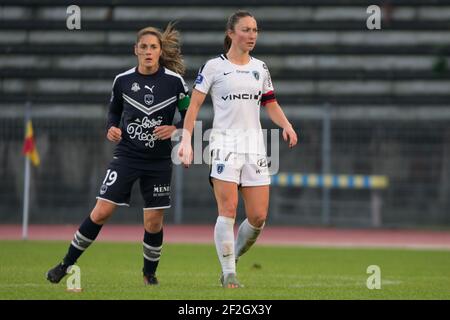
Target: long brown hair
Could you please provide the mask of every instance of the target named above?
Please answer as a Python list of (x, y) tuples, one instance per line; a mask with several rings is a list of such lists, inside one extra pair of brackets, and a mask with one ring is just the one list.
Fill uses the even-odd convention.
[(253, 17), (253, 15), (247, 11), (241, 10), (236, 11), (236, 12), (229, 16), (226, 26), (225, 33), (224, 44), (225, 54), (230, 49), (232, 41), (230, 37), (228, 36), (227, 32), (230, 31), (234, 31), (235, 26), (239, 21), (241, 18), (246, 17)]
[(163, 66), (183, 76), (186, 68), (184, 64), (183, 57), (181, 54), (181, 45), (180, 36), (179, 32), (175, 28), (175, 23), (170, 22), (167, 26), (164, 32), (154, 27), (147, 27), (138, 31), (137, 36), (136, 45), (144, 35), (152, 34), (158, 38), (161, 48), (162, 52), (159, 63)]

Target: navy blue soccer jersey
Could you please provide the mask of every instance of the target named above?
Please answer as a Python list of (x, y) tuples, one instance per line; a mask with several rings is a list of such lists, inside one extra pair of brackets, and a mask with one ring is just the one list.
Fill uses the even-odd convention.
[(137, 68), (133, 68), (116, 76), (113, 86), (108, 118), (107, 130), (112, 126), (120, 128), (122, 132), (122, 138), (116, 147), (114, 153), (114, 158), (125, 158), (134, 163), (146, 164), (150, 160), (169, 160), (171, 156), (172, 145), (170, 139), (164, 140), (157, 140), (152, 132), (157, 126), (172, 125), (177, 108), (183, 118), (176, 124), (176, 128), (182, 128), (184, 116), (189, 103), (188, 89), (182, 77), (178, 74), (162, 66), (155, 74), (145, 75), (138, 72)]

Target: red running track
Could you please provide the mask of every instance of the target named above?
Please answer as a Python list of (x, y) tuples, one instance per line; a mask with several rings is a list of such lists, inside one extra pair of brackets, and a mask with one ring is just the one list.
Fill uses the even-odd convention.
[[(289, 245), (335, 247), (378, 247), (401, 248), (439, 249), (450, 249), (450, 232), (444, 231), (402, 230), (374, 229), (348, 229), (266, 226), (258, 240), (258, 244), (275, 245)], [(164, 242), (169, 243), (213, 243), (213, 225), (164, 225)], [(71, 241), (72, 237), (78, 226), (74, 225), (30, 225), (28, 240), (60, 240)], [(137, 225), (104, 225), (98, 239), (104, 241), (117, 241), (140, 242), (143, 237), (143, 226)], [(0, 240), (20, 240), (22, 236), (22, 230), (20, 225), (0, 225)]]

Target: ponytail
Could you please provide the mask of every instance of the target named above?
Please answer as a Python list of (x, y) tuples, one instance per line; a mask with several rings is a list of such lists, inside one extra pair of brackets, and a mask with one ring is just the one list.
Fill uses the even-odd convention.
[(231, 38), (228, 35), (226, 31), (224, 41), (224, 46), (225, 54), (230, 49), (232, 42)]
[(174, 28), (175, 24), (170, 22), (167, 26), (161, 38), (162, 46), (161, 64), (171, 70), (181, 75), (184, 75), (186, 69), (184, 64), (183, 57), (181, 53), (180, 35), (178, 31)]

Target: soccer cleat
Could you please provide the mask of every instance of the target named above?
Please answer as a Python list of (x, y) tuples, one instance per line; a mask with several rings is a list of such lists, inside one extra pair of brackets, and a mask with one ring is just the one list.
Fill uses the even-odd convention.
[(144, 277), (144, 284), (147, 285), (158, 285), (159, 283), (155, 275), (156, 274), (144, 274), (143, 279)]
[(220, 280), (221, 283), (223, 288), (240, 288), (244, 286), (240, 284), (236, 277), (236, 274), (234, 273), (229, 273), (224, 276), (223, 274), (221, 275)]
[(67, 275), (67, 271), (68, 267), (64, 265), (62, 264), (64, 263), (60, 263), (48, 271), (46, 275), (48, 281), (49, 281), (52, 283), (59, 283), (64, 276)]

